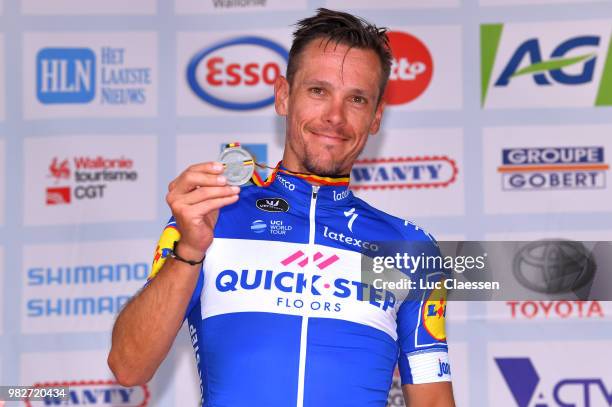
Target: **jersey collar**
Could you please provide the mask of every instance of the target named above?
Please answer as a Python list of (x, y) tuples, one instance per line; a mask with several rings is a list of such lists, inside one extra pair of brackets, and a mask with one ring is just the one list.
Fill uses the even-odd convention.
[(252, 181), (254, 184), (263, 187), (269, 187), (275, 190), (283, 190), (301, 200), (310, 200), (312, 195), (313, 187), (313, 183), (319, 184), (317, 195), (317, 200), (323, 202), (338, 203), (340, 204), (352, 197), (352, 193), (349, 188), (350, 177), (323, 177), (311, 174), (298, 174), (289, 171), (279, 162), (267, 179), (264, 182), (255, 171)]

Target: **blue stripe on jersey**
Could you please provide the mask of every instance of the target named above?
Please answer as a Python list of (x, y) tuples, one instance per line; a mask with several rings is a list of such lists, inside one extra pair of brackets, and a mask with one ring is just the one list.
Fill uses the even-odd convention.
[(336, 407), (373, 406), (385, 407), (388, 393), (392, 381), (393, 370), (397, 360), (398, 344), (384, 332), (355, 323), (334, 319), (310, 318), (307, 343), (305, 391), (304, 407), (332, 406)]

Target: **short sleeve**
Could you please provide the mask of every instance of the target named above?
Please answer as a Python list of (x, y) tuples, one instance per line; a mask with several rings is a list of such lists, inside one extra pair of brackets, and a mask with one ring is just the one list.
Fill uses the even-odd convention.
[[(156, 246), (150, 273), (145, 284), (146, 287), (156, 276), (163, 266), (172, 248), (174, 247), (174, 243), (180, 240), (180, 233), (177, 228), (175, 219), (172, 216), (164, 228)], [(190, 300), (185, 315), (185, 319), (189, 314), (199, 300), (203, 285), (203, 274), (201, 269), (199, 276), (198, 281)]]
[[(419, 288), (416, 295), (406, 300), (400, 305), (397, 316), (397, 330), (400, 349), (398, 364), (402, 381), (402, 384), (417, 384), (447, 381), (451, 380), (446, 337), (445, 321), (447, 305), (446, 290), (442, 284), (448, 273), (443, 269), (419, 270), (417, 281)], [(435, 241), (431, 240), (428, 244), (425, 255), (440, 256), (440, 251)]]

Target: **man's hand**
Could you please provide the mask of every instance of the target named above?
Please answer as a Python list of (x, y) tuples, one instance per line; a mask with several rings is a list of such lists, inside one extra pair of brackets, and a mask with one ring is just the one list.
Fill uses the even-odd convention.
[[(201, 265), (194, 266), (168, 258), (159, 272), (140, 293), (133, 298), (120, 313), (114, 325), (112, 337), (112, 346), (108, 359), (108, 364), (120, 384), (128, 387), (148, 382), (166, 356), (183, 322), (185, 313), (198, 281)], [(176, 220), (181, 243), (177, 250), (182, 258), (196, 261), (200, 259), (212, 243), (214, 229), (220, 208), (238, 201), (239, 187), (228, 186), (222, 174), (223, 170), (222, 164), (209, 162), (191, 166), (170, 183), (166, 199)]]
[(212, 242), (213, 238), (213, 232), (219, 212), (219, 208), (237, 202), (240, 188), (236, 186), (228, 186), (225, 178), (222, 174), (224, 166), (220, 163), (209, 162), (193, 165), (188, 168), (169, 184), (166, 200), (171, 209), (177, 223), (177, 228), (181, 235), (180, 246), (181, 257), (194, 260), (201, 258)]
[(435, 382), (437, 383), (415, 384), (408, 384), (402, 386), (406, 407), (455, 407), (451, 382)]

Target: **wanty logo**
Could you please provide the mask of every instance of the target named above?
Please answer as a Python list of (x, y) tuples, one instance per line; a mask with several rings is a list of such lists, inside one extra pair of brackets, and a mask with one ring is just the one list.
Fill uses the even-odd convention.
[[(612, 405), (612, 392), (609, 392), (602, 378), (567, 378), (559, 380), (552, 388), (553, 403), (546, 402), (547, 398), (540, 389), (535, 407), (547, 407), (551, 406), (566, 407), (580, 406), (589, 407)], [(496, 363), (515, 400), (517, 407), (529, 407), (540, 381), (539, 375), (530, 359), (526, 358), (495, 358)], [(606, 404), (602, 404), (596, 400), (605, 400)]]
[[(53, 205), (70, 204), (73, 198), (77, 200), (100, 199), (104, 197), (105, 190), (111, 182), (136, 181), (139, 173), (133, 170), (134, 165), (133, 160), (123, 157), (116, 159), (108, 159), (101, 156), (94, 157), (80, 156), (72, 159), (74, 171), (70, 169), (70, 159), (53, 158), (48, 168), (48, 176), (54, 180), (54, 185), (46, 188), (46, 205)], [(73, 185), (57, 186), (61, 182), (69, 183)]]
[(234, 110), (250, 110), (262, 108), (270, 105), (274, 102), (273, 88), (274, 82), (285, 70), (288, 57), (288, 52), (284, 47), (273, 41), (260, 37), (248, 36), (227, 40), (204, 49), (193, 56), (188, 65), (186, 74), (188, 83), (193, 92), (204, 101), (220, 108)]
[(425, 156), (423, 157), (411, 157), (368, 159), (357, 160), (352, 170), (351, 177), (351, 188), (355, 190), (369, 189), (435, 188), (442, 188), (448, 186), (456, 181), (458, 173), (458, 167), (454, 160), (446, 156)]
[(142, 104), (146, 103), (147, 89), (152, 83), (151, 67), (126, 67), (126, 59), (127, 53), (125, 48), (103, 47), (100, 51), (100, 66), (98, 70), (96, 53), (91, 48), (44, 48), (39, 51), (36, 58), (36, 85), (38, 101), (44, 104), (84, 104), (92, 102), (96, 96), (96, 88), (99, 77), (100, 93), (100, 104), (107, 105)]
[[(539, 107), (558, 106), (572, 106), (577, 102), (573, 98), (580, 97), (586, 107), (612, 105), (612, 50), (606, 46), (610, 39), (609, 23), (601, 25), (602, 29), (598, 29), (599, 25), (595, 23), (590, 28), (585, 25), (585, 31), (592, 30), (590, 34), (563, 37), (568, 30), (563, 27), (547, 30), (542, 27), (538, 34), (530, 35), (511, 25), (505, 27), (501, 24), (489, 24), (481, 26), (481, 55), (482, 83), (481, 102), (483, 106), (498, 107), (520, 107), (535, 106)], [(505, 102), (488, 101), (494, 91), (505, 99)], [(517, 36), (525, 38), (523, 42), (513, 42)], [(548, 91), (548, 96), (543, 99), (532, 96), (542, 95)], [(504, 89), (514, 88), (517, 93), (507, 93)], [(601, 77), (595, 78), (595, 72), (601, 72)], [(501, 59), (500, 54), (508, 59)], [(605, 64), (602, 69), (598, 64)]]
[(600, 146), (589, 146), (587, 147), (544, 147), (512, 148), (502, 149), (502, 166), (498, 167), (498, 171), (502, 176), (502, 189), (506, 191), (512, 191), (554, 189), (600, 189), (606, 187), (606, 176), (609, 166), (604, 160), (604, 148)]
[[(108, 406), (135, 407), (143, 407), (149, 404), (150, 392), (146, 384), (141, 385), (129, 388), (124, 388), (114, 381), (108, 380), (93, 380), (91, 381), (69, 381), (57, 382), (37, 383), (32, 387), (37, 388), (62, 387), (68, 387), (68, 396), (66, 400), (61, 400), (57, 398), (43, 398), (44, 405), (85, 405)], [(32, 406), (31, 402), (28, 398), (24, 403), (28, 407)]]
[[(324, 300), (351, 298), (358, 301), (367, 301), (372, 305), (384, 311), (395, 306), (396, 298), (392, 292), (384, 290), (377, 289), (371, 285), (358, 281), (352, 281), (345, 278), (333, 278), (331, 274), (314, 274), (314, 272), (326, 270), (341, 259), (336, 255), (326, 255), (320, 252), (316, 252), (310, 257), (300, 249), (280, 261), (281, 269), (255, 269), (239, 268), (238, 270), (226, 269), (217, 275), (215, 285), (218, 292), (232, 292), (240, 290), (272, 290), (280, 294), (303, 294), (308, 291), (315, 299), (308, 306), (313, 310), (318, 310), (330, 312), (341, 312), (343, 303), (334, 303)], [(290, 298), (279, 296), (276, 300), (276, 306), (287, 308), (302, 308), (306, 305), (301, 298)], [(300, 271), (291, 271), (287, 268), (292, 265), (294, 269), (304, 269), (311, 261), (315, 268), (307, 275)], [(317, 300), (323, 295), (324, 301)]]
[(424, 43), (416, 37), (410, 34), (401, 32), (389, 32), (388, 35), (393, 56), (391, 70), (388, 85), (385, 94), (385, 99), (388, 105), (395, 105), (408, 103), (416, 99), (424, 93), (428, 87), (431, 81), (434, 67), (432, 57), (428, 49)]

